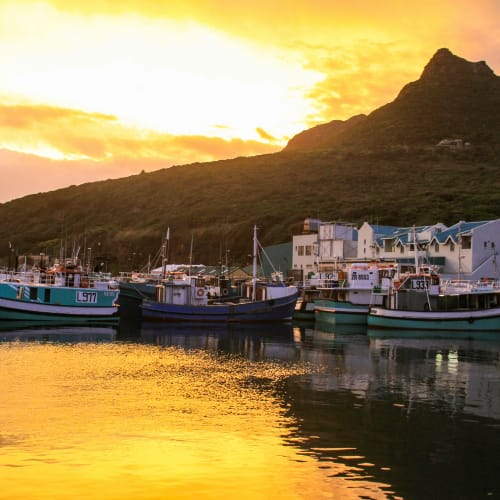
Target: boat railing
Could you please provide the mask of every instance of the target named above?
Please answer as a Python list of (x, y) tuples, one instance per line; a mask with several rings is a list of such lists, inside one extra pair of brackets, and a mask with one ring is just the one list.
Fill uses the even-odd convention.
[(315, 278), (313, 279), (301, 280), (294, 283), (299, 289), (310, 289), (341, 288), (347, 286), (347, 280), (345, 279), (336, 280), (328, 278)]
[(162, 280), (162, 273), (151, 273), (129, 272), (120, 272), (118, 276), (115, 279), (118, 281), (123, 281), (140, 283), (145, 282), (156, 282), (160, 283)]
[(442, 280), (440, 286), (440, 292), (444, 294), (448, 293), (453, 294), (478, 293), (482, 293), (491, 291), (496, 292), (500, 292), (500, 280), (480, 279), (482, 280)]
[[(46, 272), (38, 270), (24, 272), (10, 271), (0, 273), (0, 281), (15, 283), (21, 283), (27, 285), (42, 285), (57, 286), (104, 289), (113, 289), (117, 287), (117, 283), (110, 273), (76, 273), (54, 272)], [(74, 276), (78, 276), (77, 280)]]
[(21, 283), (31, 283), (36, 280), (35, 273), (28, 271), (4, 271), (0, 273), (0, 281), (14, 282)]

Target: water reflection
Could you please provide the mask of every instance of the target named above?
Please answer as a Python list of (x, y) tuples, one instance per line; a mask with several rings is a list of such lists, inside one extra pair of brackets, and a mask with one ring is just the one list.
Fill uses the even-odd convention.
[(300, 339), (294, 338), (294, 330), (291, 323), (261, 324), (246, 324), (212, 325), (205, 326), (184, 324), (160, 324), (156, 322), (145, 322), (141, 325), (140, 334), (141, 340), (163, 346), (180, 346), (190, 349), (198, 348), (230, 354), (239, 354), (250, 360), (276, 359), (290, 361), (298, 361), (300, 357)]
[(102, 498), (200, 497), (285, 498), (496, 498), (500, 493), (498, 446), (500, 442), (500, 341), (491, 340), (374, 338), (356, 330), (323, 329), (301, 324), (208, 326), (127, 323), (114, 327), (66, 327), (1, 331), (0, 353), (6, 390), (0, 404), (0, 417), (4, 425), (0, 438), (0, 447), (6, 458), (0, 461), (0, 473), (10, 498), (64, 498), (80, 491)]
[(31, 341), (48, 342), (112, 342), (116, 340), (118, 329), (116, 325), (67, 325), (62, 324), (42, 325), (32, 322), (14, 322), (0, 321), (0, 341), (23, 341), (27, 342)]

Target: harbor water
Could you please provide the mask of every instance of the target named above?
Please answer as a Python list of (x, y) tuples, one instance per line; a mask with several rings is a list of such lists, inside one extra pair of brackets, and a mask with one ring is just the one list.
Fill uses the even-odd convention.
[(118, 326), (27, 328), (0, 329), (0, 499), (234, 499), (500, 499), (500, 338), (485, 340), (370, 338), (363, 332), (333, 332), (298, 324), (284, 325), (213, 327), (125, 323)]

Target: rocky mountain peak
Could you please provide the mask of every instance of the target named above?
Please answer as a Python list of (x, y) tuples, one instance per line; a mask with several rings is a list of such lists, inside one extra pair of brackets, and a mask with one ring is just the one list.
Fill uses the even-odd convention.
[(496, 79), (497, 77), (485, 61), (471, 62), (455, 55), (448, 48), (440, 48), (434, 55), (425, 67), (420, 79), (422, 81), (448, 80), (468, 78), (486, 78)]
[(372, 150), (384, 148), (396, 148), (419, 147), (432, 148), (444, 138), (460, 139), (477, 147), (500, 148), (500, 116), (497, 111), (500, 107), (500, 79), (484, 61), (471, 62), (455, 55), (448, 48), (441, 48), (434, 54), (425, 67), (419, 79), (404, 85), (395, 100), (375, 110), (368, 115), (348, 120), (340, 124), (335, 121), (317, 126), (301, 133), (290, 140), (286, 150), (312, 151), (317, 150)]

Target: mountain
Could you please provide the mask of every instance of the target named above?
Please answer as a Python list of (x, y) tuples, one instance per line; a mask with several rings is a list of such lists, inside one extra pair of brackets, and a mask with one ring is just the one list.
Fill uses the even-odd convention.
[(425, 67), (419, 80), (405, 85), (395, 100), (377, 109), (365, 117), (352, 118), (340, 125), (338, 120), (304, 131), (291, 139), (285, 149), (287, 151), (309, 151), (329, 149), (346, 149), (355, 150), (379, 148), (418, 147), (427, 147), (436, 145), (440, 140), (447, 138), (460, 139), (473, 145), (500, 147), (500, 96), (500, 77), (496, 76), (484, 61), (478, 62), (470, 62), (454, 55), (446, 47), (437, 51)]
[(342, 137), (342, 134), (353, 127), (362, 123), (367, 119), (367, 115), (361, 114), (352, 117), (345, 121), (339, 120), (334, 120), (328, 123), (319, 125), (295, 135), (289, 142), (284, 151), (297, 151), (322, 150), (331, 149), (332, 145), (337, 137)]
[[(98, 262), (106, 262), (115, 272), (145, 265), (156, 253), (170, 227), (169, 260), (183, 264), (189, 260), (191, 237), (194, 242), (193, 262), (213, 265), (228, 258), (230, 265), (245, 265), (252, 250), (252, 225), (258, 224), (261, 244), (270, 245), (291, 241), (293, 235), (300, 232), (305, 218), (312, 217), (327, 221), (344, 221), (360, 224), (364, 222), (405, 226), (442, 222), (449, 225), (459, 220), (484, 220), (500, 218), (500, 179), (499, 80), (485, 63), (470, 63), (441, 48), (425, 67), (420, 79), (405, 86), (394, 101), (365, 116), (358, 116), (344, 122), (337, 121), (319, 126), (296, 136), (282, 152), (252, 157), (177, 166), (123, 178), (85, 184), (24, 197), (0, 205), (0, 267), (7, 264), (16, 255), (67, 255), (78, 249)], [(448, 149), (434, 146), (443, 138), (460, 138), (472, 144), (470, 148)]]

